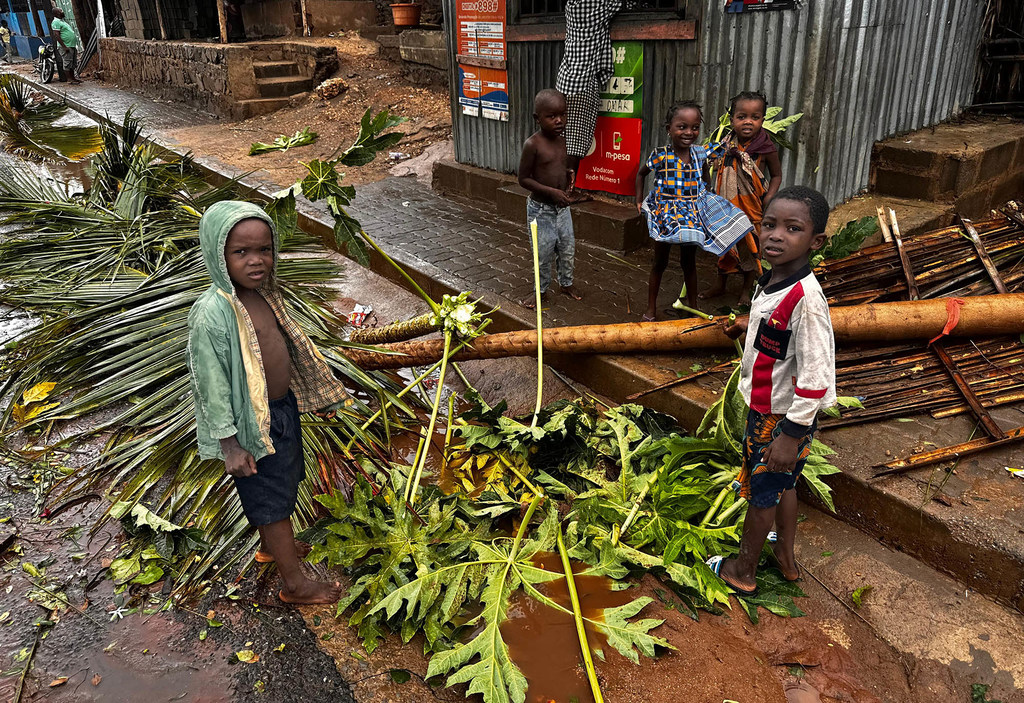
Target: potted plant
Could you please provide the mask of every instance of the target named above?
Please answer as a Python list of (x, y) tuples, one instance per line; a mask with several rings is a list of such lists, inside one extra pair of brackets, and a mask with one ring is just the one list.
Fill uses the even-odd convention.
[(421, 6), (415, 2), (404, 2), (390, 5), (393, 15), (393, 22), (396, 27), (413, 27), (418, 26), (421, 14)]

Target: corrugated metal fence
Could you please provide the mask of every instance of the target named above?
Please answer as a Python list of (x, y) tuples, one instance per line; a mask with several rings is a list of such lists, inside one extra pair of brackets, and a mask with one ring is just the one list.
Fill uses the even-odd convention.
[[(745, 89), (762, 89), (785, 115), (803, 111), (804, 117), (788, 134), (796, 149), (783, 155), (784, 181), (815, 186), (835, 204), (867, 186), (871, 149), (874, 141), (939, 122), (958, 113), (970, 102), (986, 0), (919, 0), (909, 3), (884, 0), (807, 0), (796, 10), (725, 15), (722, 0), (704, 0), (696, 41), (645, 41), (644, 150), (664, 142), (663, 119), (665, 109), (675, 99), (694, 96), (705, 106), (705, 119), (710, 126), (728, 106), (728, 97)], [(561, 42), (525, 42), (508, 44), (510, 123), (461, 116), (455, 94), (452, 99), (457, 161), (506, 172), (516, 171), (520, 145), (533, 130), (532, 97), (539, 90), (553, 85), (562, 50)], [(446, 17), (454, 18), (454, 1), (446, 0)]]

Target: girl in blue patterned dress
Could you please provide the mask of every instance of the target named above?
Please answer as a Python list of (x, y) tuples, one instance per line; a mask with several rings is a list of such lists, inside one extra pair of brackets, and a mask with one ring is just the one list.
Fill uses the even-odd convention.
[[(665, 124), (671, 145), (656, 148), (638, 172), (636, 179), (636, 204), (639, 212), (647, 218), (649, 233), (654, 242), (654, 255), (649, 281), (648, 308), (642, 319), (651, 322), (656, 318), (657, 298), (663, 273), (667, 267), (671, 244), (681, 244), (681, 260), (689, 307), (697, 308), (696, 248), (700, 247), (718, 256), (729, 250), (754, 228), (745, 214), (727, 200), (708, 191), (706, 185), (709, 179), (707, 160), (722, 155), (727, 145), (723, 142), (713, 143), (705, 147), (697, 144), (702, 118), (701, 107), (693, 100), (674, 103), (668, 110)], [(645, 179), (653, 170), (655, 186), (644, 199)]]

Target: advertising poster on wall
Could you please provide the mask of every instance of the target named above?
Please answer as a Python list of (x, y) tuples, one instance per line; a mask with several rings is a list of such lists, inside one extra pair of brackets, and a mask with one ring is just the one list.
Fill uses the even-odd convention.
[(642, 156), (643, 42), (615, 42), (612, 47), (614, 68), (613, 74), (601, 95), (601, 105), (598, 115), (594, 139), (589, 152), (580, 162), (576, 182), (578, 188), (627, 195), (634, 194), (635, 180)]
[(456, 13), (459, 73), (459, 103), (463, 115), (508, 122), (509, 116), (508, 79), (504, 64), (506, 56), (505, 30), (506, 7), (505, 0), (456, 0)]
[(459, 104), (464, 115), (508, 122), (509, 116), (509, 104), (506, 71), (459, 64)]
[(725, 4), (726, 13), (738, 13), (759, 11), (782, 10), (789, 10), (796, 9), (797, 4), (796, 0), (727, 0)]
[(505, 0), (457, 0), (456, 8), (458, 55), (471, 56), (505, 61), (505, 27), (506, 7)]

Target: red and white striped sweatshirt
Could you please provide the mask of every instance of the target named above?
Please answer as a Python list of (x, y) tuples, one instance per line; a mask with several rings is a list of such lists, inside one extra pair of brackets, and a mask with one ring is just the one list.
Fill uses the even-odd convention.
[(833, 332), (826, 297), (808, 265), (778, 284), (767, 285), (771, 275), (768, 271), (758, 282), (753, 298), (743, 356), (739, 388), (750, 408), (762, 414), (784, 414), (787, 418), (780, 423), (782, 431), (791, 436), (803, 436), (811, 427), (819, 410), (835, 404), (835, 352)]

